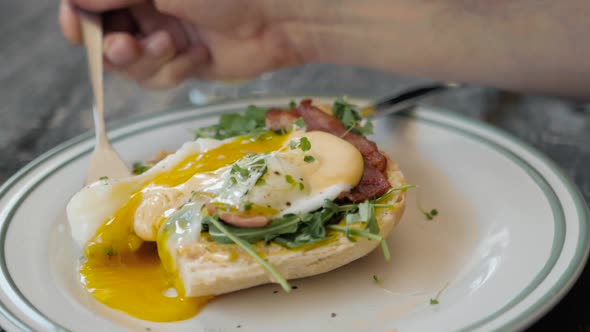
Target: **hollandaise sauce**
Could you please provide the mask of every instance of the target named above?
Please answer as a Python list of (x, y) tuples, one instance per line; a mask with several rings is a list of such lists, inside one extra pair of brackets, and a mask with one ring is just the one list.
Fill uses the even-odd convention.
[(197, 314), (213, 297), (186, 298), (182, 287), (182, 283), (178, 282), (176, 272), (165, 269), (158, 254), (158, 249), (155, 242), (145, 242), (134, 233), (134, 218), (135, 212), (142, 201), (142, 190), (148, 186), (160, 186), (175, 187), (183, 184), (196, 174), (215, 170), (233, 163), (248, 154), (276, 151), (284, 145), (287, 135), (279, 136), (273, 133), (267, 133), (256, 139), (240, 137), (209, 151), (190, 156), (169, 171), (159, 174), (148, 183), (131, 195), (128, 201), (115, 212), (113, 216), (102, 225), (94, 236), (85, 246), (85, 254), (87, 259), (80, 269), (80, 279), (87, 290), (100, 302), (111, 308), (122, 311), (137, 318), (158, 322), (169, 322), (187, 319)]

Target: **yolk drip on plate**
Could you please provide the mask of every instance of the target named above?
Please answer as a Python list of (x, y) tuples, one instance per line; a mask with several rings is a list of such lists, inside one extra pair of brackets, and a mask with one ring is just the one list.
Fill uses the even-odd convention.
[[(183, 289), (176, 289), (180, 283), (164, 269), (155, 243), (142, 241), (134, 232), (134, 214), (142, 199), (142, 189), (140, 189), (108, 220), (99, 229), (93, 238), (86, 244), (85, 251), (87, 259), (80, 270), (81, 280), (86, 289), (99, 301), (108, 306), (138, 318), (151, 321), (166, 322), (188, 319), (198, 313), (212, 297), (185, 298)], [(287, 135), (281, 136), (271, 133), (267, 133), (257, 139), (242, 137), (203, 153), (190, 156), (169, 171), (159, 175), (147, 185), (174, 187), (183, 184), (196, 174), (215, 170), (233, 163), (248, 154), (276, 151), (284, 145)]]

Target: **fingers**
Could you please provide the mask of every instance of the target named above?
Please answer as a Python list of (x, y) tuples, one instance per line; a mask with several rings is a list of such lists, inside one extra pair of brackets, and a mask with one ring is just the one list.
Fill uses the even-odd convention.
[(152, 76), (139, 82), (143, 86), (148, 88), (157, 89), (167, 88), (175, 86), (179, 84), (185, 80), (196, 76), (196, 71), (201, 67), (208, 65), (210, 58), (208, 51), (203, 45), (197, 45), (185, 52), (179, 54), (170, 61), (164, 65)]
[(197, 46), (190, 50), (182, 53), (178, 52), (172, 37), (167, 30), (159, 30), (149, 35), (142, 40), (138, 40), (125, 33), (113, 33), (108, 35), (105, 41), (105, 57), (108, 69), (118, 72), (127, 78), (136, 81), (142, 85), (152, 88), (162, 88), (171, 87), (194, 75), (195, 68), (206, 62), (208, 58), (207, 51), (203, 46)]
[(159, 70), (173, 59), (177, 52), (172, 38), (168, 32), (163, 30), (160, 30), (150, 35), (140, 42), (141, 43), (142, 51), (141, 56), (134, 62), (125, 66), (118, 68), (127, 78), (140, 82), (148, 79), (156, 74)]
[(188, 37), (185, 29), (178, 19), (161, 13), (151, 4), (141, 4), (136, 6), (130, 7), (129, 12), (137, 23), (141, 31), (145, 34), (150, 34), (155, 31), (160, 30), (166, 30), (172, 38), (179, 52), (188, 49), (191, 42)]
[(78, 18), (68, 0), (61, 0), (60, 4), (59, 13), (59, 21), (61, 29), (66, 39), (70, 42), (76, 44), (80, 44), (82, 37)]
[(115, 32), (106, 35), (103, 46), (105, 59), (109, 65), (109, 67), (117, 68), (126, 66), (134, 63), (139, 60), (142, 54), (142, 46), (134, 37), (127, 33), (121, 32)]
[(81, 8), (85, 10), (96, 12), (103, 12), (113, 10), (126, 8), (130, 6), (135, 5), (142, 3), (149, 2), (146, 0), (70, 0), (72, 4)]

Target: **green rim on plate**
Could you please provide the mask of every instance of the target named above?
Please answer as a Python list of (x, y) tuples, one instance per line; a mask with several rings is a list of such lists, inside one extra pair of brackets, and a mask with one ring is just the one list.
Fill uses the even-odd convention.
[[(552, 161), (548, 159), (527, 144), (508, 134), (487, 125), (442, 111), (432, 111), (420, 110), (410, 114), (398, 114), (397, 117), (422, 122), (448, 130), (457, 132), (469, 139), (477, 141), (500, 153), (525, 171), (544, 193), (552, 211), (555, 227), (550, 257), (528, 286), (518, 293), (505, 305), (495, 312), (461, 329), (463, 331), (479, 328), (499, 317), (521, 302), (541, 284), (552, 270), (562, 251), (565, 239), (566, 229), (564, 210), (559, 199), (549, 183), (541, 173), (525, 160), (509, 149), (479, 134), (476, 130), (482, 130), (492, 135), (508, 139), (522, 148), (549, 167), (565, 187), (575, 204), (580, 226), (574, 257), (558, 280), (534, 303), (516, 317), (504, 323), (499, 329), (517, 329), (532, 323), (534, 317), (547, 311), (566, 293), (582, 270), (587, 257), (590, 242), (587, 236), (590, 222), (588, 209), (581, 194)], [(62, 144), (39, 157), (18, 172), (0, 187), (0, 200), (4, 197), (15, 185), (33, 171), (58, 154), (83, 143), (89, 144), (88, 148), (47, 170), (32, 183), (28, 184), (26, 190), (0, 211), (0, 270), (1, 274), (0, 285), (13, 299), (22, 302), (37, 322), (53, 330), (63, 331), (68, 330), (53, 322), (34, 307), (20, 291), (10, 276), (5, 257), (5, 240), (12, 218), (22, 203), (35, 188), (51, 175), (69, 163), (90, 153), (92, 148), (90, 142), (93, 137), (91, 133), (87, 133)], [(212, 105), (179, 110), (158, 115), (150, 115), (128, 120), (113, 126), (119, 130), (113, 137), (113, 142), (150, 130), (185, 121), (211, 117), (227, 112), (243, 109), (245, 105), (264, 102), (264, 98), (243, 101), (237, 105), (231, 102), (221, 111), (211, 109)], [(0, 304), (0, 314), (19, 329), (28, 331), (33, 329), (12, 313), (4, 304)], [(173, 119), (158, 121), (172, 113), (182, 115)], [(444, 121), (445, 118), (458, 122), (460, 126)], [(133, 128), (127, 128), (131, 124), (138, 124)], [(223, 107), (223, 103), (216, 105)]]

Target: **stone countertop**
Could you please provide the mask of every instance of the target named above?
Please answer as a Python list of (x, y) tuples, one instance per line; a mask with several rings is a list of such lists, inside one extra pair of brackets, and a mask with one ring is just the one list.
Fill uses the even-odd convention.
[[(0, 2), (0, 54), (3, 64), (0, 71), (0, 184), (38, 155), (60, 143), (92, 128), (91, 99), (83, 50), (70, 47), (62, 38), (56, 25), (57, 1), (12, 0)], [(561, 99), (510, 93), (482, 87), (470, 87), (431, 98), (425, 102), (487, 123), (506, 131), (537, 148), (558, 164), (571, 177), (588, 201), (590, 201), (590, 106)], [(106, 79), (107, 121), (111, 122), (138, 114), (150, 114), (176, 106), (202, 102), (204, 96), (226, 96), (295, 95), (316, 94), (333, 95), (380, 96), (422, 83), (419, 79), (389, 75), (360, 68), (314, 65), (296, 69), (286, 70), (245, 85), (231, 86), (213, 85), (202, 82), (189, 82), (173, 90), (154, 92), (144, 91), (133, 84), (109, 75)], [(544, 317), (529, 329), (536, 330), (590, 331), (590, 302), (586, 299), (590, 291), (590, 268), (586, 267), (581, 277), (566, 297)]]

